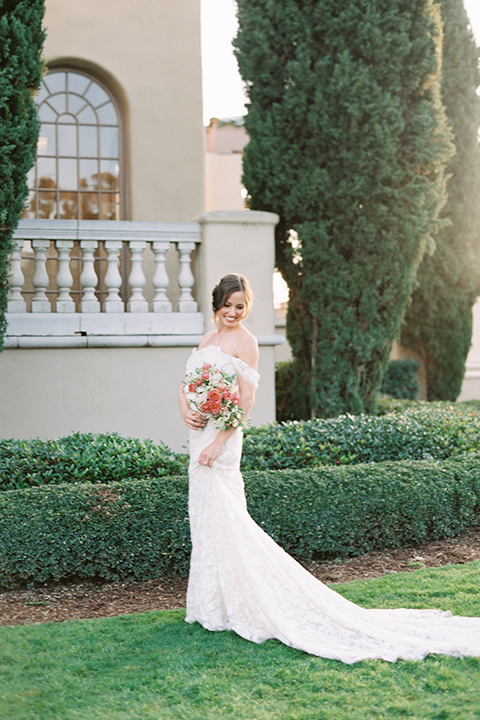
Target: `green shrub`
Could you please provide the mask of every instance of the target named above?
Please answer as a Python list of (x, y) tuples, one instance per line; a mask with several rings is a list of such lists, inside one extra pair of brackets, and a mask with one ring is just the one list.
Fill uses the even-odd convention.
[(182, 456), (174, 453), (164, 444), (155, 445), (151, 440), (140, 440), (132, 438), (124, 438), (116, 434), (86, 434), (76, 433), (57, 440), (30, 439), (26, 440), (0, 440), (0, 490), (6, 490), (50, 484), (78, 482), (108, 483), (124, 479), (148, 479), (178, 473), (184, 470), (185, 462)]
[(190, 549), (187, 504), (188, 485), (185, 476), (173, 476), (147, 482), (129, 480), (107, 486), (78, 483), (72, 485), (52, 486), (0, 493), (0, 584), (23, 581), (36, 582), (55, 581), (65, 578), (99, 578), (110, 580), (132, 577), (139, 578), (186, 571)]
[[(476, 522), (479, 514), (480, 482), (480, 453), (442, 462), (415, 462), (381, 463), (338, 468), (324, 467), (276, 472), (247, 472), (245, 478), (249, 511), (258, 524), (297, 559), (307, 561), (317, 558), (359, 554), (374, 549), (403, 546), (449, 536)], [(6, 586), (22, 583), (40, 583), (67, 579), (96, 578), (108, 580), (137, 579), (188, 572), (190, 545), (187, 512), (188, 483), (185, 476), (179, 475), (146, 482), (129, 480), (107, 485), (78, 484), (0, 492), (0, 584)]]
[(292, 420), (298, 420), (302, 419), (301, 415), (298, 411), (298, 407), (295, 401), (295, 395), (293, 391), (294, 376), (293, 361), (285, 361), (276, 364), (275, 373), (276, 416), (277, 422), (282, 422)]
[(253, 517), (269, 535), (288, 552), (303, 561), (321, 558), (362, 554), (371, 550), (406, 546), (454, 535), (477, 521), (480, 511), (480, 454), (472, 455), (442, 462), (394, 462), (304, 470), (248, 473), (246, 485), (249, 510)]
[(389, 362), (379, 391), (397, 399), (413, 399), (418, 395), (419, 387), (416, 377), (420, 363), (412, 359), (403, 359)]
[(480, 421), (475, 414), (456, 405), (443, 404), (439, 407), (432, 407), (426, 403), (420, 403), (402, 413), (392, 413), (382, 416), (358, 415), (346, 415), (331, 419), (314, 419), (307, 421), (295, 421), (247, 429), (245, 436), (242, 459), (242, 467), (249, 470), (299, 468), (309, 466), (402, 460), (407, 459), (416, 460), (429, 459), (442, 460), (459, 453), (480, 450)]

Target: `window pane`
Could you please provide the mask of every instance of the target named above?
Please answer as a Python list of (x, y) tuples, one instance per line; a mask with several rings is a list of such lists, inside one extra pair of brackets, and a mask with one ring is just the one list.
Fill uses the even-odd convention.
[(35, 97), (35, 101), (38, 107), (41, 103), (49, 94), (49, 92), (44, 82), (43, 81), (38, 92), (36, 96)]
[(39, 118), (41, 122), (50, 122), (55, 123), (57, 118), (58, 113), (53, 110), (46, 102), (41, 107), (39, 111)]
[(50, 219), (55, 218), (56, 214), (56, 193), (52, 192), (40, 191), (38, 194), (38, 213), (37, 217), (44, 219)]
[(56, 150), (55, 125), (43, 123), (41, 127), (39, 140), (38, 143), (38, 155), (43, 155), (56, 156)]
[(114, 160), (100, 160), (100, 169), (102, 181), (102, 188), (107, 189), (118, 190), (119, 166), (118, 161)]
[(27, 185), (29, 189), (33, 189), (35, 185), (35, 167), (32, 167), (28, 173), (27, 176)]
[(58, 123), (63, 124), (76, 125), (76, 120), (74, 116), (70, 113), (65, 113), (67, 114), (64, 114), (60, 117)]
[(77, 159), (66, 159), (62, 158), (58, 160), (58, 187), (67, 190), (77, 190)]
[(31, 219), (36, 217), (36, 209), (35, 205), (36, 197), (35, 191), (30, 191), (28, 198), (25, 205), (25, 209), (22, 215), (22, 218)]
[(49, 98), (48, 102), (51, 107), (59, 114), (65, 113), (67, 109), (66, 106), (66, 95), (64, 93), (60, 94), (53, 95)]
[(91, 106), (87, 105), (79, 114), (78, 112), (77, 118), (78, 122), (84, 124), (97, 125), (97, 117)]
[(96, 107), (108, 101), (109, 98), (106, 92), (96, 83), (92, 82), (88, 89), (84, 95), (94, 107)]
[(37, 162), (37, 183), (39, 187), (50, 188), (56, 187), (56, 161), (52, 158), (39, 158)]
[(98, 160), (88, 160), (80, 159), (80, 189), (93, 190), (98, 188)]
[(77, 193), (69, 192), (61, 192), (59, 196), (59, 219), (76, 219), (78, 215)]
[(67, 125), (59, 123), (57, 128), (58, 136), (58, 156), (71, 156), (75, 157), (77, 154), (77, 127), (72, 125)]
[(69, 71), (68, 76), (68, 88), (69, 92), (77, 93), (79, 95), (83, 95), (86, 89), (91, 81), (91, 79), (79, 73)]
[(80, 157), (98, 157), (97, 126), (79, 126), (79, 153)]
[(118, 121), (117, 118), (117, 114), (114, 106), (111, 101), (108, 103), (96, 109), (101, 124), (110, 125), (117, 125)]
[(96, 193), (81, 193), (81, 204), (80, 219), (99, 219), (98, 194)]
[(102, 193), (101, 198), (101, 220), (119, 220), (118, 203), (118, 195), (115, 193)]
[(113, 127), (100, 127), (100, 156), (105, 158), (107, 157), (118, 158), (118, 129)]
[(53, 72), (48, 74), (44, 81), (51, 95), (58, 92), (64, 92), (66, 89), (66, 72)]
[(87, 102), (83, 97), (75, 94), (69, 93), (67, 97), (68, 112), (75, 115), (84, 107), (88, 107)]

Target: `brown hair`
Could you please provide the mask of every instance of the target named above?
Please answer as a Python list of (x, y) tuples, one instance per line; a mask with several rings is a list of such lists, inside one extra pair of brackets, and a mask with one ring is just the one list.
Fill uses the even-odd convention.
[(228, 274), (221, 279), (214, 288), (212, 292), (212, 307), (215, 315), (226, 303), (231, 295), (236, 292), (243, 292), (245, 296), (245, 310), (243, 317), (247, 316), (251, 309), (253, 301), (253, 293), (247, 279), (243, 275), (237, 274)]

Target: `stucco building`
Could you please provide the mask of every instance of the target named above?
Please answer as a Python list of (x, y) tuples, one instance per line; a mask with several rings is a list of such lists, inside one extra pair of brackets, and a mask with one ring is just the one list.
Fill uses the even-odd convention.
[(186, 432), (178, 416), (176, 398), (186, 358), (211, 323), (210, 295), (212, 286), (228, 271), (247, 274), (256, 295), (255, 307), (247, 323), (261, 345), (260, 370), (262, 381), (252, 419), (258, 424), (274, 419), (274, 351), (275, 339), (272, 281), (274, 258), (273, 230), (277, 217), (270, 213), (251, 213), (239, 207), (217, 207), (217, 212), (206, 212), (205, 131), (202, 120), (200, 29), (200, 0), (84, 0), (75, 4), (66, 0), (47, 0), (45, 22), (47, 36), (44, 53), (48, 71), (37, 99), (41, 128), (37, 162), (29, 177), (30, 195), (25, 214), (16, 233), (17, 249), (13, 255), (7, 338), (0, 362), (0, 437), (57, 437), (74, 431), (112, 432), (164, 441), (178, 450), (186, 443)]

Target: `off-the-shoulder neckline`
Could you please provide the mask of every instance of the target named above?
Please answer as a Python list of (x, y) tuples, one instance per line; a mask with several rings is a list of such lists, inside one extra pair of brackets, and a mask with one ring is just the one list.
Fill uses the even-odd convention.
[(209, 344), (202, 348), (197, 348), (199, 347), (193, 349), (194, 352), (201, 352), (208, 349), (213, 348), (217, 349), (221, 353), (225, 356), (230, 358), (235, 361), (239, 362), (254, 372), (258, 374), (258, 371), (253, 368), (246, 362), (240, 358), (237, 357), (223, 351), (221, 347), (217, 345)]

